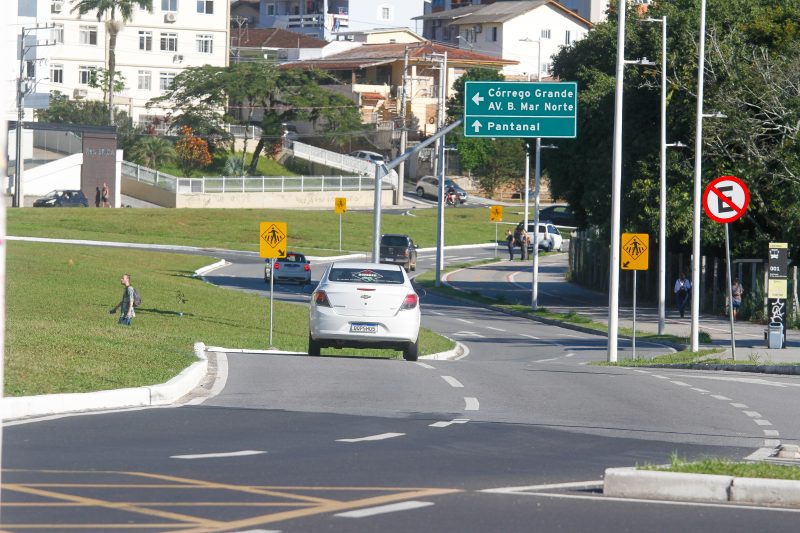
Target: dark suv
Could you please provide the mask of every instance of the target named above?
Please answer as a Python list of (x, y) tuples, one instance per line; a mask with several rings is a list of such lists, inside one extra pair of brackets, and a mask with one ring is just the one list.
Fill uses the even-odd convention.
[(417, 247), (408, 235), (398, 234), (386, 234), (381, 236), (380, 247), (380, 254), (379, 263), (398, 264), (403, 265), (407, 272), (416, 270), (417, 262)]
[(45, 196), (34, 201), (33, 207), (88, 207), (88, 201), (82, 190), (55, 190), (50, 192)]

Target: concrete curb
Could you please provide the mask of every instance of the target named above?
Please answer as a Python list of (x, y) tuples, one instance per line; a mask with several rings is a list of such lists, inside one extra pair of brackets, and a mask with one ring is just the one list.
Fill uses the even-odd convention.
[(419, 357), (419, 360), (453, 360), (460, 359), (467, 356), (469, 353), (469, 349), (465, 345), (455, 340), (457, 346), (453, 349), (448, 351)]
[[(204, 351), (211, 352), (234, 353), (241, 353), (263, 355), (308, 355), (307, 352), (301, 352), (274, 350), (247, 349), (216, 347), (206, 347)], [(470, 352), (463, 344), (456, 342), (456, 347), (452, 350), (418, 357), (421, 360), (453, 360), (464, 356)]]
[(650, 366), (653, 368), (662, 368), (685, 369), (723, 371), (744, 372), (783, 375), (800, 375), (800, 365), (759, 365), (737, 364), (715, 364), (696, 363), (692, 364), (655, 364)]
[(696, 501), (774, 505), (793, 507), (800, 507), (800, 481), (775, 479), (745, 478), (726, 476), (638, 470), (634, 468), (610, 468), (605, 470), (603, 494), (612, 497), (680, 501)]
[(207, 373), (208, 363), (203, 342), (199, 342), (194, 344), (194, 353), (199, 360), (185, 369), (166, 383), (150, 386), (83, 393), (71, 393), (2, 398), (2, 421), (18, 420), (25, 418), (111, 409), (158, 406), (171, 404), (195, 388)]

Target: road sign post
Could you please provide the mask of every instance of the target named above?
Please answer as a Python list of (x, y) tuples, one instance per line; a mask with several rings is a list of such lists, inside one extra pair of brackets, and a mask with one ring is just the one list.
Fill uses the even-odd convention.
[[(780, 348), (785, 348), (788, 287), (788, 243), (769, 243), (769, 252), (768, 275), (767, 281), (768, 285), (767, 293), (768, 299), (768, 347), (772, 348), (776, 343)], [(774, 334), (776, 329), (780, 331), (779, 338), (775, 343)]]
[(275, 259), (286, 257), (286, 253), (288, 241), (287, 223), (283, 222), (261, 222), (259, 233), (260, 257), (269, 259), (270, 269), (269, 329), (269, 345), (272, 346), (273, 328), (274, 275), (274, 267)]
[(336, 197), (334, 208), (336, 213), (339, 214), (339, 251), (342, 252), (342, 215), (347, 211), (346, 204), (346, 198), (342, 197)]
[(476, 137), (575, 138), (577, 127), (577, 82), (513, 82), (491, 81), (469, 81), (465, 83), (464, 122), (464, 133), (466, 137)]
[[(728, 224), (743, 216), (749, 204), (750, 197), (748, 188), (742, 180), (734, 176), (722, 176), (712, 181), (706, 188), (703, 197), (703, 207), (706, 213), (712, 220), (725, 225), (726, 262), (727, 270), (727, 289), (729, 305), (729, 317), (731, 336), (731, 342), (732, 360), (736, 360), (735, 336), (733, 310), (730, 247), (729, 231)], [(697, 280), (692, 280), (693, 288), (698, 289)]]
[(632, 346), (633, 358), (636, 359), (636, 315), (637, 271), (642, 270), (648, 270), (649, 266), (649, 235), (637, 233), (624, 233), (621, 237), (620, 269), (625, 270), (633, 270), (633, 325)]
[(490, 206), (490, 221), (495, 223), (495, 238), (494, 257), (497, 258), (498, 238), (498, 228), (499, 222), (502, 222), (503, 218), (503, 206), (498, 205)]

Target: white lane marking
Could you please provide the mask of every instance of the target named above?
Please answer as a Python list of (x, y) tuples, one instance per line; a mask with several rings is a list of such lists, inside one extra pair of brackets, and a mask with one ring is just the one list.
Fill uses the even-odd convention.
[(776, 437), (780, 436), (780, 435), (779, 431), (775, 430), (763, 430), (763, 432), (765, 436)]
[(681, 386), (690, 387), (690, 385), (684, 382), (678, 381), (671, 381), (671, 383)]
[(520, 334), (520, 336), (528, 338), (535, 340), (540, 340), (540, 338), (536, 336), (525, 334)]
[(512, 494), (521, 492), (558, 489), (575, 488), (586, 488), (603, 487), (603, 481), (586, 481), (584, 482), (571, 482), (556, 484), (550, 484), (529, 486), (511, 487), (505, 487), (480, 490), (477, 492), (488, 493)]
[(725, 396), (719, 395), (713, 395), (710, 397), (723, 401), (728, 401), (728, 402), (732, 401), (731, 399)]
[(471, 419), (454, 419), (450, 421), (440, 421), (429, 425), (429, 427), (433, 427), (442, 428), (447, 427), (454, 424), (463, 424), (467, 423)]
[(754, 421), (757, 425), (762, 426), (772, 426), (772, 423), (767, 420), (763, 419), (754, 419)]
[(587, 365), (587, 362), (581, 362), (578, 364), (582, 366)]
[(468, 324), (472, 324), (475, 322), (461, 318), (456, 318), (456, 320), (457, 320), (464, 323)]
[(549, 359), (534, 360), (533, 362), (539, 363), (544, 362), (548, 362), (557, 360), (559, 358), (547, 358)]
[(370, 441), (376, 441), (383, 440), (396, 437), (404, 436), (406, 433), (385, 433), (381, 434), (359, 438), (345, 439), (337, 439), (337, 442), (341, 442), (352, 443)]
[(709, 393), (710, 391), (700, 388), (694, 388), (690, 389), (701, 393)]
[(473, 397), (465, 397), (465, 406), (464, 411), (475, 411), (479, 410), (479, 402), (477, 398)]
[(745, 411), (747, 410), (743, 411), (746, 416), (753, 418), (760, 418), (763, 416), (759, 413), (754, 411)]
[(781, 445), (781, 441), (777, 439), (765, 439), (764, 444), (764, 446), (769, 447), (773, 449), (776, 448)]
[(669, 379), (668, 377), (660, 375), (655, 375), (654, 373), (653, 377), (659, 379)]
[(444, 314), (444, 313), (437, 311), (430, 310), (426, 310), (427, 313), (430, 314), (439, 316), (443, 316)]
[(427, 369), (434, 369), (436, 368), (428, 364), (421, 362), (416, 362), (417, 365)]
[(568, 357), (572, 357), (576, 354), (572, 353), (567, 353), (565, 357), (570, 358)]
[(581, 337), (576, 335), (570, 334), (561, 334), (560, 336), (564, 337), (575, 338), (581, 338)]
[(651, 372), (644, 370), (638, 369), (634, 369), (635, 372), (645, 374), (650, 374)]
[(486, 337), (475, 332), (469, 331), (460, 331), (452, 334), (455, 336), (469, 337), (480, 338), (484, 338)]
[(736, 377), (716, 376), (699, 375), (688, 375), (678, 376), (687, 378), (712, 380), (744, 383), (770, 386), (782, 388), (785, 387), (800, 387), (800, 383), (788, 383), (773, 381), (761, 378)]
[(243, 451), (200, 454), (176, 455), (169, 457), (173, 459), (188, 459), (186, 460), (197, 459), (224, 458), (231, 457), (248, 456), (266, 454), (266, 451), (252, 450), (241, 450)]
[(447, 382), (451, 387), (458, 388), (463, 388), (464, 386), (463, 384), (453, 377), (451, 376), (441, 376), (443, 380)]
[(753, 453), (746, 457), (745, 460), (750, 461), (763, 461), (772, 455), (774, 449), (769, 447), (765, 446), (765, 447), (760, 448)]
[(736, 408), (743, 409), (747, 409), (748, 407), (747, 405), (739, 403), (731, 403), (730, 405)]
[(349, 518), (362, 518), (376, 515), (409, 510), (432, 506), (435, 504), (431, 502), (415, 501), (407, 501), (398, 503), (385, 505), (353, 511), (336, 514), (333, 516)]
[(487, 329), (500, 332), (505, 332), (506, 330), (499, 328), (492, 327), (490, 326), (486, 326), (486, 330)]

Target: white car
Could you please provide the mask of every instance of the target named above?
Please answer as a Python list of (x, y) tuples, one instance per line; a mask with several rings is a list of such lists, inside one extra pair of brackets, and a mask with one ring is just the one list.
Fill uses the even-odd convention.
[[(556, 226), (549, 222), (540, 222), (538, 228), (538, 236), (537, 240), (539, 249), (550, 252), (555, 251), (559, 252), (563, 251), (563, 238)], [(529, 222), (527, 230), (528, 234), (532, 236), (533, 229), (535, 225), (533, 222)], [(515, 238), (518, 238), (518, 231), (522, 228), (523, 222), (520, 222), (515, 233)], [(532, 252), (532, 240), (527, 248)]]
[(385, 158), (381, 154), (374, 152), (362, 150), (350, 152), (349, 156), (352, 157), (372, 162), (376, 164), (385, 164)]
[(421, 315), (418, 296), (402, 266), (356, 262), (337, 262), (329, 265), (311, 296), (309, 315), (309, 331), (308, 354), (319, 357), (321, 348), (329, 347), (374, 348), (402, 349), (404, 360), (417, 361), (419, 348), (419, 332)]

